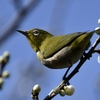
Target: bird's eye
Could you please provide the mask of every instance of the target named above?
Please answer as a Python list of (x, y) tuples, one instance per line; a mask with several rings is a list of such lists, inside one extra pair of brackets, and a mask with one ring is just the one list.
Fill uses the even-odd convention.
[(41, 33), (37, 30), (34, 30), (33, 32), (34, 36), (37, 36)]

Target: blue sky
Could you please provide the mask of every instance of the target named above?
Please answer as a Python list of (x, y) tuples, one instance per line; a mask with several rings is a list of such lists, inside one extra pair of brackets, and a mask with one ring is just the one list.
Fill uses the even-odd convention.
[[(1, 46), (0, 44), (0, 55), (2, 55), (4, 51), (8, 50), (10, 53), (10, 60), (5, 69), (9, 71), (11, 75), (10, 75), (9, 79), (5, 79), (4, 82), (3, 88), (0, 92), (0, 100), (31, 100), (30, 96), (32, 87), (33, 86), (37, 83), (41, 85), (42, 90), (40, 93), (40, 100), (42, 100), (50, 91), (51, 90), (61, 82), (61, 79), (66, 69), (58, 70), (52, 70), (47, 68), (41, 64), (38, 60), (34, 51), (33, 51), (28, 43), (27, 39), (21, 34), (16, 31), (18, 29), (26, 30), (34, 28), (39, 28), (44, 29), (50, 32), (54, 35), (58, 35), (70, 33), (80, 31), (89, 31), (93, 30), (97, 27), (99, 26), (97, 22), (100, 17), (100, 0), (65, 0), (58, 2), (56, 1), (58, 0), (42, 0), (37, 6), (34, 10), (32, 9), (28, 12), (27, 16), (26, 16), (15, 30), (13, 33), (13, 35), (8, 38)], [(52, 100), (66, 100), (64, 99), (71, 100), (76, 100), (74, 99), (81, 100), (99, 100), (100, 96), (100, 84), (98, 85), (100, 81), (100, 65), (97, 61), (97, 58), (98, 54), (94, 54), (92, 58), (85, 63), (80, 70), (79, 73), (74, 76), (70, 81), (70, 82), (75, 88), (75, 92), (73, 96), (68, 96), (62, 97), (58, 95)], [(2, 29), (11, 18), (16, 11), (16, 9), (12, 1), (14, 0), (1, 0), (0, 7), (0, 30), (3, 30)], [(98, 36), (96, 35), (95, 34), (91, 40), (92, 44)], [(27, 0), (21, 0), (23, 5), (25, 1), (29, 1)], [(99, 47), (100, 49), (100, 43), (97, 48)], [(76, 63), (74, 66), (75, 67)]]

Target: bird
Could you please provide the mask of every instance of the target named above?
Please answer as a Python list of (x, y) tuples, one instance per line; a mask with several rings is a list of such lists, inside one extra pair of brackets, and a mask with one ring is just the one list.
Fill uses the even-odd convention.
[(51, 69), (60, 69), (72, 67), (75, 63), (79, 61), (84, 54), (85, 51), (89, 48), (90, 44), (90, 40), (92, 37), (94, 33), (99, 33), (100, 35), (100, 27), (99, 29), (88, 32), (89, 31), (83, 32), (76, 32), (68, 34), (63, 35), (55, 36), (48, 32), (42, 29), (37, 28), (33, 28), (33, 29), (25, 31), (21, 30), (16, 30), (19, 32), (23, 34), (28, 40), (28, 41), (32, 48), (36, 53), (37, 57), (40, 61), (42, 64)]

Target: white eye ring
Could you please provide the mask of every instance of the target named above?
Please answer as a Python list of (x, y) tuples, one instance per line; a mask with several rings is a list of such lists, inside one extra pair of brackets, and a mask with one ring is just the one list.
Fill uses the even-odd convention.
[(33, 32), (34, 36), (37, 36), (41, 33), (37, 30), (34, 30)]

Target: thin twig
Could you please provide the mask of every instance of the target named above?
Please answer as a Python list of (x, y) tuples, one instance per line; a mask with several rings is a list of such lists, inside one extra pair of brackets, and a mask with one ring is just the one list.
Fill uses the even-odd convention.
[(24, 19), (31, 7), (35, 8), (40, 1), (38, 0), (30, 0), (26, 3), (19, 9), (13, 14), (11, 18), (8, 22), (3, 28), (1, 31), (2, 35), (0, 35), (0, 46), (6, 39), (7, 41), (7, 38), (15, 32), (13, 32), (20, 24), (19, 23)]

